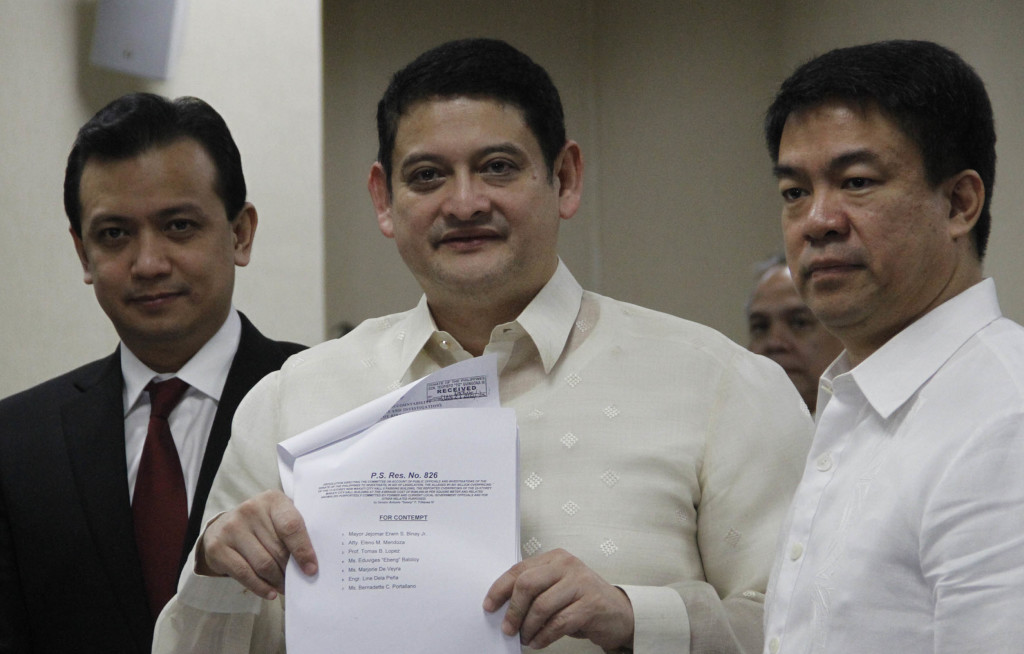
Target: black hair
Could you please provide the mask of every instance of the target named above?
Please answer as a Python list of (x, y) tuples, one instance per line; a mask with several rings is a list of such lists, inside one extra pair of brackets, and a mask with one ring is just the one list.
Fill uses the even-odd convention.
[(963, 170), (972, 169), (978, 173), (985, 187), (984, 205), (973, 232), (973, 241), (979, 260), (985, 255), (991, 225), (990, 207), (995, 177), (995, 132), (992, 108), (983, 82), (973, 68), (954, 52), (935, 43), (925, 41), (893, 40), (833, 50), (802, 65), (783, 83), (765, 117), (765, 135), (772, 162), (778, 163), (780, 142), (787, 118), (791, 113), (816, 106), (831, 100), (854, 102), (865, 108), (876, 107), (919, 147), (928, 181), (934, 186)]
[(449, 98), (461, 96), (491, 99), (517, 107), (522, 111), (526, 123), (538, 142), (548, 168), (549, 178), (553, 175), (555, 160), (566, 142), (564, 115), (559, 94), (547, 72), (526, 55), (507, 43), (499, 40), (478, 38), (447, 42), (424, 53), (394, 75), (377, 108), (377, 126), (379, 143), (378, 158), (385, 172), (389, 193), (391, 189), (392, 157), (400, 117), (416, 102), (433, 98)]
[(115, 161), (134, 157), (152, 148), (166, 145), (183, 138), (192, 138), (200, 144), (213, 161), (217, 173), (214, 189), (224, 205), (228, 220), (233, 220), (243, 208), (246, 196), (246, 188), (239, 151), (223, 118), (207, 103), (195, 97), (182, 97), (172, 100), (151, 93), (133, 93), (121, 97), (108, 104), (80, 128), (67, 161), (64, 184), (64, 207), (71, 225), (77, 235), (82, 236), (80, 185), (83, 169), (89, 160)]

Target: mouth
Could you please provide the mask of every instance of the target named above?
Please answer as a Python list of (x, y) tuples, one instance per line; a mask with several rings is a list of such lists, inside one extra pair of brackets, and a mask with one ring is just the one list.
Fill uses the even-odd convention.
[(493, 230), (481, 229), (473, 229), (465, 229), (453, 230), (444, 234), (437, 242), (435, 248), (447, 247), (459, 250), (475, 248), (489, 242), (504, 240), (502, 236)]
[(802, 268), (801, 273), (805, 280), (837, 277), (861, 270), (866, 267), (857, 260), (851, 259), (824, 258), (815, 260)]
[(139, 306), (145, 309), (159, 309), (171, 303), (178, 298), (184, 297), (186, 293), (183, 291), (162, 291), (158, 292), (139, 293), (129, 296), (128, 302), (133, 305)]

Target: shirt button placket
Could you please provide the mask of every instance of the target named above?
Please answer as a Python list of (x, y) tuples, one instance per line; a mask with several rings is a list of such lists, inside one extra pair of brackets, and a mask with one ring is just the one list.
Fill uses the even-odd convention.
[(834, 462), (830, 453), (829, 452), (825, 452), (816, 459), (816, 467), (819, 472), (828, 472), (833, 468)]

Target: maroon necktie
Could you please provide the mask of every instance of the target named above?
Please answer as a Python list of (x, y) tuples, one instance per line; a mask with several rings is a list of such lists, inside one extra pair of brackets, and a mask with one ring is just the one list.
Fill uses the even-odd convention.
[(154, 619), (175, 592), (188, 518), (187, 496), (179, 456), (171, 434), (167, 418), (190, 385), (176, 377), (163, 382), (150, 382), (145, 389), (150, 393), (151, 409), (147, 435), (141, 458), (134, 491), (132, 505), (135, 533), (150, 608)]

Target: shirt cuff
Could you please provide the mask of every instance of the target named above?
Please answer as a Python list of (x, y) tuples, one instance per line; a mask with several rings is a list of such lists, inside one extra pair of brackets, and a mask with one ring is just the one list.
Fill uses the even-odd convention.
[(210, 577), (199, 575), (186, 567), (187, 572), (183, 573), (182, 582), (178, 590), (178, 600), (183, 604), (209, 613), (259, 613), (262, 599), (233, 579), (226, 577)]
[(688, 614), (684, 603), (678, 592), (671, 588), (651, 586), (636, 586), (620, 585), (616, 586), (625, 592), (631, 603), (634, 615), (634, 634), (632, 651), (636, 654), (651, 654), (667, 652), (678, 652), (682, 654), (690, 654), (690, 630)]

